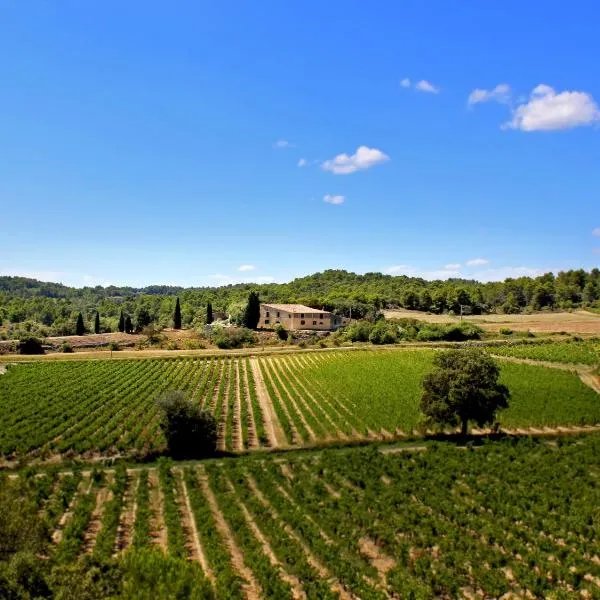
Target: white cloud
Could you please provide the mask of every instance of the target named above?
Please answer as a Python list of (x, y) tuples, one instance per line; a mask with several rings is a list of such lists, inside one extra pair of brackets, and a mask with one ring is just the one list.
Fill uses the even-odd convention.
[(303, 167), (307, 166), (307, 160), (304, 158), (302, 158), (298, 160), (297, 166), (299, 167)]
[(453, 270), (455, 271), (460, 269), (461, 268), (461, 264), (459, 263), (452, 263), (445, 265), (445, 267), (444, 268), (448, 270)]
[(472, 91), (468, 98), (468, 104), (471, 105), (491, 101), (493, 100), (502, 104), (507, 104), (510, 102), (511, 94), (511, 87), (507, 84), (500, 84), (490, 90), (482, 89), (478, 88)]
[(476, 258), (474, 259), (468, 260), (465, 265), (472, 266), (480, 266), (484, 265), (489, 264), (490, 261), (486, 259), (480, 258)]
[(487, 269), (473, 273), (472, 277), (478, 281), (484, 282), (491, 281), (502, 281), (508, 278), (531, 277), (537, 277), (543, 275), (546, 271), (540, 269), (523, 266), (519, 267), (514, 267), (508, 266), (492, 269)]
[(411, 84), (411, 83), (410, 79), (406, 78), (405, 78), (400, 81), (400, 86), (404, 88), (410, 88)]
[(598, 237), (600, 237), (600, 227), (598, 227), (592, 230), (592, 235)]
[(384, 272), (391, 275), (404, 274), (410, 274), (414, 273), (414, 267), (407, 265), (399, 264), (401, 265), (393, 265), (385, 269)]
[(252, 271), (256, 269), (256, 266), (249, 264), (243, 264), (238, 267), (239, 272), (240, 271), (244, 271), (242, 272), (251, 271)]
[(281, 139), (273, 143), (273, 147), (276, 148), (287, 148), (294, 147), (294, 144), (293, 144), (287, 140)]
[(335, 174), (350, 174), (360, 170), (364, 170), (389, 160), (388, 156), (380, 150), (375, 148), (370, 148), (366, 146), (360, 146), (353, 155), (341, 154), (330, 160), (324, 161), (321, 166), (323, 170), (331, 172)]
[(450, 269), (446, 268), (438, 270), (422, 270), (418, 269), (413, 266), (404, 264), (400, 264), (398, 265), (393, 265), (385, 269), (384, 268), (384, 273), (395, 276), (404, 275), (410, 277), (420, 277), (427, 280), (446, 279), (460, 277), (462, 273), (457, 269)]
[(331, 195), (327, 194), (323, 197), (324, 202), (335, 205), (340, 205), (344, 203), (345, 201), (345, 197), (341, 195)]
[(414, 85), (416, 89), (423, 92), (437, 94), (441, 90), (436, 86), (429, 82), (425, 80), (421, 80)]
[(524, 132), (562, 130), (589, 125), (600, 121), (600, 109), (590, 94), (579, 91), (565, 91), (558, 93), (551, 87), (545, 84), (540, 84), (533, 89), (527, 102), (519, 104), (512, 114), (512, 119), (504, 124), (503, 128), (519, 129)]

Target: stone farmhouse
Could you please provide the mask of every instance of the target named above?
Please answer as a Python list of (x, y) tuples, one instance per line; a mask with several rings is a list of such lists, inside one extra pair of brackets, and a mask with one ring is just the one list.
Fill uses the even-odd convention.
[(342, 318), (330, 312), (309, 307), (304, 305), (296, 304), (260, 304), (260, 319), (258, 324), (258, 328), (265, 329), (272, 329), (279, 323), (287, 330), (311, 330), (330, 331), (338, 329), (342, 324)]

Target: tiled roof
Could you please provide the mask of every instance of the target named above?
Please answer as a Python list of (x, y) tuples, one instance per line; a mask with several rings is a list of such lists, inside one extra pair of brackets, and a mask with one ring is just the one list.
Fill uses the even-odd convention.
[(312, 308), (304, 305), (298, 304), (270, 304), (264, 303), (260, 305), (278, 311), (285, 311), (293, 313), (323, 313), (330, 314), (329, 312), (321, 309), (316, 308)]

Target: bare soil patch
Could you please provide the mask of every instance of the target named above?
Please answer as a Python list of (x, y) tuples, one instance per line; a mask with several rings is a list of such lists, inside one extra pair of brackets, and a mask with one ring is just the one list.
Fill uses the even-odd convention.
[(257, 397), (263, 414), (266, 434), (269, 440), (269, 445), (272, 447), (283, 446), (287, 445), (284, 433), (274, 410), (264, 382), (257, 358), (250, 358), (250, 364), (252, 371), (255, 384)]
[[(600, 335), (600, 315), (583, 310), (575, 310), (571, 312), (541, 312), (530, 314), (507, 315), (501, 314), (470, 315), (462, 320), (474, 323), (489, 331), (497, 332), (500, 328), (507, 327), (516, 331), (529, 331), (541, 333), (564, 332), (578, 334)], [(420, 311), (411, 311), (404, 309), (395, 309), (383, 311), (386, 318), (412, 318), (431, 323), (456, 323), (460, 321), (460, 317), (448, 315), (441, 315), (431, 314)]]

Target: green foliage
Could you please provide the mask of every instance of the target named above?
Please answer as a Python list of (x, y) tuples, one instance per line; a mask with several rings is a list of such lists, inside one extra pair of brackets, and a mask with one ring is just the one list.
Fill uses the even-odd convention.
[(77, 316), (75, 328), (75, 334), (79, 336), (81, 336), (85, 334), (85, 327), (82, 314), (80, 311)]
[(211, 324), (214, 320), (212, 303), (209, 301), (206, 306), (206, 324)]
[(22, 354), (31, 355), (44, 354), (44, 349), (41, 340), (36, 337), (32, 336), (24, 336), (19, 340), (18, 349), (19, 353)]
[(121, 309), (118, 324), (118, 331), (121, 332), (125, 332), (125, 319), (123, 311)]
[(131, 318), (128, 314), (125, 318), (124, 323), (124, 331), (129, 334), (133, 333), (133, 326)]
[(597, 337), (595, 340), (585, 341), (578, 341), (556, 342), (552, 341), (543, 343), (535, 342), (497, 346), (489, 348), (490, 353), (502, 356), (507, 356), (552, 362), (573, 363), (578, 364), (595, 365), (600, 363), (600, 341)]
[(439, 353), (434, 360), (435, 369), (424, 378), (420, 408), (429, 423), (436, 425), (453, 427), (460, 424), (462, 433), (466, 435), (469, 421), (474, 421), (480, 427), (494, 422), (497, 411), (508, 407), (509, 389), (498, 381), (500, 370), (488, 353), (478, 349), (461, 349)]
[(289, 333), (281, 323), (279, 323), (275, 325), (274, 330), (278, 338), (282, 341), (287, 341), (289, 336)]
[(96, 311), (94, 323), (94, 332), (95, 334), (99, 334), (100, 332), (100, 319), (99, 312)]
[(177, 297), (174, 311), (173, 320), (173, 328), (176, 329), (181, 329), (182, 325), (182, 322), (181, 309), (179, 297)]
[(253, 330), (257, 328), (260, 317), (260, 301), (258, 293), (251, 291), (249, 295), (246, 307), (243, 314), (242, 323), (245, 328)]
[(73, 347), (70, 343), (65, 341), (61, 346), (61, 352), (66, 353), (73, 353)]
[(242, 327), (231, 327), (229, 328), (218, 328), (213, 331), (212, 339), (214, 344), (221, 349), (230, 349), (241, 348), (247, 345), (250, 346), (257, 344), (258, 339), (254, 331), (250, 329)]
[(169, 391), (157, 399), (160, 415), (160, 425), (167, 442), (167, 447), (170, 455), (176, 458), (210, 456), (216, 452), (217, 428), (214, 416), (186, 398), (184, 393), (179, 391)]

